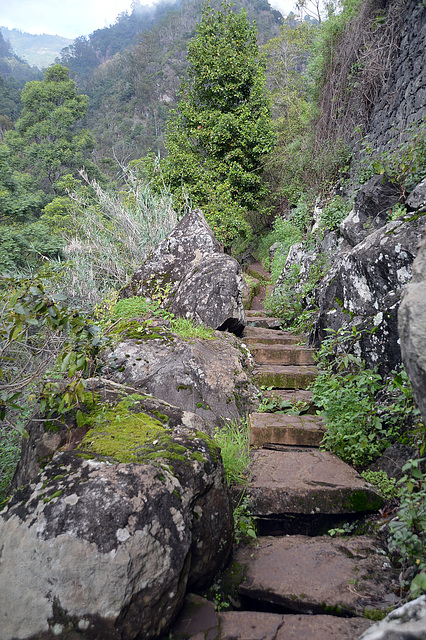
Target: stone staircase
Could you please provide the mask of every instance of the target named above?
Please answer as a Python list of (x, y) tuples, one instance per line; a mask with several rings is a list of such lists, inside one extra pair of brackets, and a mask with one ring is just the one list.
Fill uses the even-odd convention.
[(234, 487), (232, 493), (236, 504), (243, 496), (249, 500), (251, 512), (258, 520), (258, 538), (250, 545), (237, 549), (233, 570), (243, 577), (236, 586), (236, 610), (216, 612), (211, 605), (193, 598), (184, 609), (173, 632), (179, 637), (217, 640), (355, 640), (370, 625), (377, 612), (386, 611), (398, 601), (391, 588), (395, 577), (377, 539), (371, 536), (333, 537), (325, 535), (330, 528), (380, 509), (382, 501), (375, 491), (351, 468), (334, 455), (318, 449), (326, 427), (320, 417), (312, 414), (312, 398), (306, 388), (317, 376), (312, 350), (300, 342), (300, 337), (281, 330), (279, 320), (267, 317), (260, 309), (247, 312), (247, 325), (243, 338), (255, 360), (254, 376), (258, 386), (268, 387), (264, 393), (282, 403), (291, 403), (304, 409), (303, 415), (290, 415), (282, 413), (254, 413), (250, 415), (251, 479), (247, 487)]

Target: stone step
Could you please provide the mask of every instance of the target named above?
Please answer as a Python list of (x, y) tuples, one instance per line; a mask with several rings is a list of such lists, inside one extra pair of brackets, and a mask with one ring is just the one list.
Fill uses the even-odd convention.
[(274, 444), (315, 447), (319, 446), (323, 438), (325, 431), (322, 419), (318, 416), (297, 416), (274, 413), (254, 413), (249, 415), (250, 433), (250, 445), (255, 448), (260, 448), (267, 444)]
[(387, 594), (391, 593), (391, 582), (396, 576), (383, 554), (376, 539), (368, 536), (345, 538), (289, 536), (279, 538), (267, 536), (256, 540), (255, 544), (238, 550), (235, 559), (244, 571), (244, 578), (238, 588), (239, 597), (249, 600), (250, 608), (261, 602), (266, 608), (272, 604), (292, 612), (303, 614), (322, 614), (332, 612), (336, 615), (351, 616), (363, 616), (369, 610), (385, 610), (391, 605), (396, 603), (396, 596)]
[(173, 638), (177, 640), (198, 640), (202, 639), (231, 640), (353, 640), (369, 627), (373, 624), (365, 618), (341, 618), (330, 615), (287, 615), (256, 611), (216, 611), (214, 603), (194, 594), (189, 594), (180, 613), (171, 630)]
[(290, 366), (270, 365), (257, 365), (253, 372), (255, 384), (258, 386), (272, 387), (278, 389), (305, 389), (314, 381), (318, 374), (317, 368), (313, 366), (289, 365)]
[[(342, 514), (359, 513), (378, 510), (383, 504), (383, 500), (374, 490), (371, 485), (367, 484), (356, 471), (333, 454), (315, 449), (301, 450), (289, 448), (284, 451), (256, 449), (251, 452), (251, 479), (245, 490), (245, 495), (249, 499), (253, 515), (263, 517), (276, 516), (282, 514)], [(233, 495), (237, 494), (239, 488), (234, 488)]]
[(247, 273), (251, 276), (259, 280), (267, 281), (271, 281), (271, 274), (265, 270), (261, 263), (253, 263), (249, 265), (245, 265), (244, 270)]
[(249, 309), (244, 311), (247, 318), (254, 317), (267, 317), (267, 315), (265, 311), (263, 310)]
[(260, 344), (258, 343), (267, 344), (280, 344), (287, 345), (300, 343), (300, 337), (293, 334), (293, 333), (280, 330), (271, 330), (267, 328), (246, 326), (243, 333), (242, 340), (247, 344)]
[(299, 365), (315, 365), (314, 352), (311, 348), (296, 345), (286, 345), (274, 344), (276, 345), (254, 343), (250, 345), (250, 350), (257, 364)]
[(280, 318), (276, 318), (264, 316), (252, 316), (250, 317), (246, 317), (247, 326), (254, 327), (264, 328), (269, 329), (280, 329), (282, 325), (282, 321)]
[[(312, 391), (306, 390), (271, 389), (273, 390), (264, 390), (261, 394), (275, 404), (278, 410), (283, 405), (291, 405), (296, 408), (303, 409), (303, 414), (316, 414), (316, 410), (313, 401)], [(270, 411), (275, 411), (271, 407)]]

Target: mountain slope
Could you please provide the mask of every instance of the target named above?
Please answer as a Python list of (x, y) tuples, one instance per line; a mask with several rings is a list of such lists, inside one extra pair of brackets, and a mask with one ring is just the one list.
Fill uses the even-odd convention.
[(0, 30), (5, 40), (9, 42), (15, 53), (30, 65), (42, 69), (52, 64), (59, 55), (62, 49), (72, 43), (72, 40), (56, 35), (43, 34), (39, 35), (27, 33), (17, 29), (9, 29), (1, 25)]

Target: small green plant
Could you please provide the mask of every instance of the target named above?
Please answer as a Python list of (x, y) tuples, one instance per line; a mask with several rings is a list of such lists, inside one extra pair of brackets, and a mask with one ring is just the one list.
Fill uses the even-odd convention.
[(400, 562), (404, 569), (413, 565), (418, 573), (411, 584), (410, 589), (413, 596), (417, 595), (426, 590), (425, 569), (426, 571), (426, 540), (425, 536), (426, 526), (426, 476), (422, 470), (422, 466), (426, 459), (409, 460), (403, 467), (404, 475), (398, 483), (400, 502), (397, 518), (390, 522), (391, 533), (389, 543), (390, 550), (397, 552), (400, 557)]
[(237, 546), (242, 543), (247, 543), (254, 539), (257, 537), (256, 522), (256, 518), (252, 515), (249, 498), (244, 494), (234, 512), (234, 519), (235, 541)]
[(388, 213), (388, 221), (396, 220), (397, 219), (403, 216), (407, 213), (407, 210), (404, 205), (398, 203), (393, 206), (393, 207)]
[(361, 472), (361, 476), (369, 483), (374, 486), (380, 495), (387, 500), (391, 500), (397, 497), (397, 493), (396, 482), (395, 478), (389, 477), (383, 469), (378, 471), (365, 471)]
[(323, 209), (321, 213), (321, 226), (328, 230), (335, 230), (343, 220), (349, 213), (351, 208), (351, 202), (341, 196), (334, 196)]
[(249, 442), (248, 419), (246, 418), (241, 420), (236, 419), (227, 421), (220, 427), (216, 428), (214, 438), (220, 447), (228, 485), (233, 484), (248, 483), (248, 470), (250, 462), (249, 449)]

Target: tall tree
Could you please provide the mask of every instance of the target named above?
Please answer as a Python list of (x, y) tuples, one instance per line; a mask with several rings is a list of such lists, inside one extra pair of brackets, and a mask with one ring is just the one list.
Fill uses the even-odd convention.
[(40, 178), (46, 189), (55, 191), (55, 183), (63, 173), (77, 170), (83, 167), (88, 168), (92, 166), (87, 154), (94, 148), (94, 142), (90, 132), (78, 129), (78, 123), (86, 114), (88, 103), (87, 96), (79, 95), (76, 85), (68, 76), (68, 70), (60, 64), (56, 64), (46, 70), (42, 81), (33, 81), (26, 84), (22, 92), (21, 98), (23, 105), (22, 113), (15, 126), (15, 131), (6, 131), (5, 140), (12, 150), (20, 156), (20, 168), (29, 170)]
[(250, 25), (245, 10), (238, 14), (234, 13), (229, 2), (225, 1), (216, 13), (207, 2), (203, 10), (202, 19), (197, 28), (197, 35), (188, 45), (188, 80), (181, 85), (181, 95), (177, 110), (172, 112), (168, 125), (166, 144), (169, 154), (163, 165), (163, 177), (170, 185), (177, 201), (183, 204), (188, 196), (193, 204), (201, 206), (217, 234), (228, 245), (239, 236), (248, 235), (247, 213), (259, 211), (269, 191), (262, 177), (262, 158), (274, 146), (274, 140), (269, 99), (265, 89), (265, 66), (257, 45), (255, 25)]

